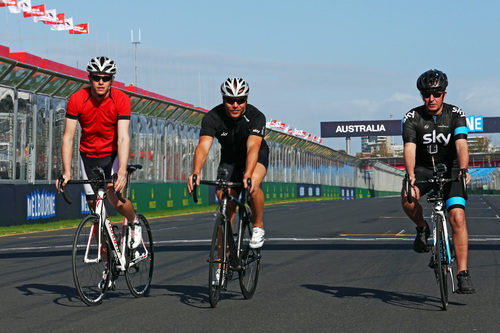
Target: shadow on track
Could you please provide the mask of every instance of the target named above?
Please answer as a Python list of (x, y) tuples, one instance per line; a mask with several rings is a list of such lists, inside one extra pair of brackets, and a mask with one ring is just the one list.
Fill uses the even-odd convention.
[[(332, 286), (312, 284), (304, 284), (303, 287), (316, 291), (331, 295), (337, 298), (347, 298), (356, 297), (368, 299), (375, 299), (380, 300), (385, 303), (400, 307), (425, 311), (442, 311), (441, 306), (441, 301), (439, 298), (418, 294), (394, 292), (382, 290), (356, 287), (350, 287)], [(449, 302), (450, 305), (466, 305), (462, 303)], [(429, 305), (433, 308), (425, 308), (424, 305)]]
[[(26, 284), (15, 287), (25, 296), (33, 296), (54, 295), (58, 296), (52, 301), (56, 304), (64, 306), (78, 306), (87, 307), (80, 299), (78, 294), (75, 288), (67, 286), (59, 285), (37, 284)], [(71, 304), (66, 304), (69, 302)]]
[[(181, 303), (193, 307), (203, 309), (203, 308), (210, 309), (211, 307), (209, 301), (208, 294), (208, 290), (207, 286), (178, 285), (152, 285), (151, 289), (161, 290), (162, 291), (166, 290), (168, 292), (164, 295), (170, 296), (177, 297)], [(221, 300), (244, 300), (240, 293), (230, 290), (230, 286), (228, 289), (229, 290), (221, 292)]]
[[(26, 284), (15, 287), (25, 296), (35, 296), (54, 295), (58, 296), (52, 301), (57, 305), (69, 307), (83, 307), (87, 308), (88, 306), (82, 302), (75, 287), (71, 286), (40, 284)], [(114, 291), (108, 291), (105, 296), (104, 300), (108, 299), (130, 297), (128, 292), (118, 289)]]

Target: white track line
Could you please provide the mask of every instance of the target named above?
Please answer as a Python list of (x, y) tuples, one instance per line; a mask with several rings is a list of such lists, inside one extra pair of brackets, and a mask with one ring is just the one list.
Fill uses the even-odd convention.
[[(334, 242), (338, 241), (345, 242), (365, 242), (388, 241), (413, 241), (414, 237), (404, 238), (400, 236), (394, 236), (392, 237), (315, 237), (311, 238), (289, 237), (266, 238), (266, 243), (281, 242)], [(73, 245), (61, 245), (59, 246), (51, 246), (23, 247), (0, 248), (0, 253), (19, 251), (53, 250), (71, 249)], [(184, 240), (181, 239), (177, 240), (171, 240), (155, 241), (154, 245), (165, 244), (175, 244), (210, 243), (211, 239), (202, 239)], [(487, 235), (479, 239), (478, 236), (470, 236), (469, 242), (479, 242), (500, 241), (500, 235), (487, 236)]]

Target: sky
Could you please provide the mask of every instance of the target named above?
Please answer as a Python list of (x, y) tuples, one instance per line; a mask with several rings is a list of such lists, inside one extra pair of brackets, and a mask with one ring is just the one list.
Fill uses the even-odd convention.
[[(250, 85), (249, 103), (260, 109), (268, 120), (275, 119), (297, 128), (320, 136), (320, 121), (375, 120), (401, 119), (410, 108), (423, 104), (415, 85), (417, 77), (428, 69), (436, 68), (445, 72), (449, 79), (446, 102), (461, 107), (467, 115), (500, 116), (500, 46), (498, 34), (500, 30), (500, 2), (486, 0), (479, 3), (459, 0), (423, 1), (354, 1), (280, 1), (266, 0), (221, 2), (215, 1), (96, 1), (31, 0), (32, 5), (45, 4), (47, 8), (72, 17), (75, 24), (90, 23), (90, 35), (70, 35), (66, 32), (53, 31), (47, 26), (0, 7), (0, 44), (9, 47), (11, 52), (25, 52), (82, 69), (91, 57), (104, 54), (115, 60), (118, 66), (117, 80), (126, 84), (135, 83), (135, 53), (137, 57), (138, 87), (208, 109), (221, 102), (219, 85), (228, 77), (243, 77)], [(323, 144), (335, 149), (345, 149), (345, 138), (323, 138)], [(360, 138), (353, 138), (351, 142), (352, 153), (360, 151)], [(132, 28), (135, 42), (141, 29), (141, 43), (135, 48), (131, 41)], [(500, 145), (500, 135), (488, 135), (496, 145)], [(393, 137), (394, 142), (401, 144), (401, 138)]]

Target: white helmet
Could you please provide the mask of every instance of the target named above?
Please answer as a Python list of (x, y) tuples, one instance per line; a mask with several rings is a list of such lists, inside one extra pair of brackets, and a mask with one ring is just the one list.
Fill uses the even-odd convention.
[(228, 78), (221, 86), (221, 92), (224, 98), (225, 97), (244, 97), (248, 96), (249, 92), (249, 87), (245, 80), (241, 78)]
[(113, 75), (117, 74), (116, 73), (116, 65), (114, 61), (106, 57), (102, 56), (92, 58), (88, 63), (87, 66), (87, 71), (90, 73), (103, 73)]

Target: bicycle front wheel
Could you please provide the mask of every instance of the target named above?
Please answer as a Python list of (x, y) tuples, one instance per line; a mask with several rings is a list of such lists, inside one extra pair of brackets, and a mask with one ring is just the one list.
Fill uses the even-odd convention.
[[(104, 236), (99, 228), (99, 219), (97, 215), (89, 215), (83, 219), (77, 229), (74, 239), (72, 253), (72, 265), (73, 277), (76, 288), (83, 302), (88, 305), (96, 305), (100, 304), (107, 289), (108, 283), (111, 276), (107, 271), (107, 253), (110, 253), (110, 249), (104, 241)], [(101, 242), (101, 247), (99, 244), (99, 239)]]
[(244, 222), (242, 228), (241, 241), (240, 258), (241, 268), (239, 275), (240, 288), (245, 299), (250, 299), (254, 294), (257, 285), (260, 269), (260, 262), (261, 260), (260, 249), (254, 249), (249, 247), (250, 240), (252, 236), (252, 227), (250, 222)]
[(441, 301), (443, 310), (447, 310), (448, 300), (448, 296), (447, 273), (446, 269), (447, 265), (447, 253), (444, 241), (444, 235), (443, 230), (442, 223), (446, 223), (439, 215), (438, 217), (436, 234), (435, 255), (435, 261), (437, 264), (435, 268), (439, 286), (440, 290)]
[(142, 235), (142, 240), (138, 247), (132, 249), (127, 247), (127, 253), (129, 260), (129, 264), (125, 274), (127, 285), (131, 293), (136, 297), (146, 296), (150, 289), (153, 272), (154, 260), (154, 252), (152, 234), (149, 223), (143, 215), (138, 214), (139, 223)]
[(226, 248), (227, 240), (224, 234), (224, 220), (221, 216), (217, 217), (212, 236), (211, 244), (211, 248), (209, 256), (209, 277), (208, 281), (209, 299), (211, 307), (216, 307), (217, 304), (220, 298), (220, 293), (227, 281), (225, 281), (227, 274), (227, 255), (225, 255), (224, 250)]

